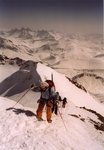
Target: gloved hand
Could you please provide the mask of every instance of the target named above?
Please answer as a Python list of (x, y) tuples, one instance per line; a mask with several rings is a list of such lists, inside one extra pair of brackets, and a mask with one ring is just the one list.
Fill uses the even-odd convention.
[(35, 85), (33, 84), (31, 84), (30, 88), (33, 89), (34, 89)]

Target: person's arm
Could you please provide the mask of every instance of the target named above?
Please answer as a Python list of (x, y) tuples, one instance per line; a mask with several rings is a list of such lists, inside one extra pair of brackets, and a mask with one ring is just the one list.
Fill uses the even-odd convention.
[(54, 89), (55, 88), (51, 88), (51, 95), (54, 97), (57, 95)]

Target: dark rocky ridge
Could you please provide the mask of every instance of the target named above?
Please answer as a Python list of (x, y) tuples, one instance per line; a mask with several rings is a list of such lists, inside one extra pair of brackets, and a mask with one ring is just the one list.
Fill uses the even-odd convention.
[(9, 64), (13, 65), (15, 64), (19, 66), (19, 70), (14, 73), (5, 79), (0, 83), (0, 95), (4, 94), (4, 96), (12, 96), (14, 95), (22, 92), (29, 88), (30, 88), (31, 84), (35, 83), (35, 86), (39, 86), (41, 81), (41, 77), (40, 76), (36, 70), (37, 66), (38, 63), (36, 62), (31, 61), (29, 60), (30, 61), (25, 61), (21, 59), (20, 60), (17, 56), (17, 58), (10, 59), (0, 55), (0, 59), (1, 61), (5, 61), (5, 63), (9, 63)]

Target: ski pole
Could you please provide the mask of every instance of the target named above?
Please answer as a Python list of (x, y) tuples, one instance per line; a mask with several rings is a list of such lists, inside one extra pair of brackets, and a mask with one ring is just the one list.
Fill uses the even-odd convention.
[(68, 130), (66, 126), (61, 113), (59, 109), (58, 109), (60, 117), (66, 130), (67, 132)]
[[(32, 84), (28, 90), (27, 88), (27, 91), (21, 96), (23, 97), (20, 97), (13, 107), (14, 108), (17, 104), (17, 102), (18, 104), (20, 100), (21, 102), (21, 100), (30, 90), (31, 89), (35, 86)], [(36, 85), (35, 87), (37, 87)]]

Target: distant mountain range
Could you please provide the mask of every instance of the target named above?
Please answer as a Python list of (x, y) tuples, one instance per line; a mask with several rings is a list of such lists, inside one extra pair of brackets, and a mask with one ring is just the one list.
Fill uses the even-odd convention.
[[(12, 29), (8, 31), (1, 31), (0, 34), (0, 52), (6, 50), (20, 51), (23, 53), (24, 50), (26, 55), (27, 52), (30, 56), (32, 54), (30, 53), (35, 53), (39, 52), (39, 56), (36, 57), (40, 59), (44, 59), (44, 57), (42, 58), (41, 53), (45, 52), (46, 56), (46, 58), (50, 55), (52, 54), (56, 56), (57, 58), (57, 54), (62, 59), (70, 59), (70, 57), (83, 58), (94, 58), (98, 59), (100, 57), (101, 59), (104, 55), (103, 50), (103, 36), (99, 34), (84, 35), (74, 34), (64, 34), (53, 31), (41, 30), (36, 31), (32, 30), (29, 28), (23, 28), (19, 29), (15, 28), (17, 29)], [(47, 62), (47, 63), (51, 64), (48, 62)], [(47, 51), (47, 55), (46, 53)]]
[(72, 78), (77, 75), (86, 72), (94, 70), (93, 75), (97, 73), (97, 77), (98, 76), (104, 77), (99, 71), (100, 70), (104, 70), (104, 58), (103, 39), (103, 35), (99, 34), (80, 34), (60, 33), (55, 31), (41, 30), (36, 31), (29, 28), (17, 28), (7, 31), (1, 31), (0, 34), (0, 54), (8, 57), (12, 59), (16, 57), (20, 58), (21, 59), (28, 60), (39, 61), (52, 68), (58, 71), (59, 72), (66, 74), (68, 77)]

